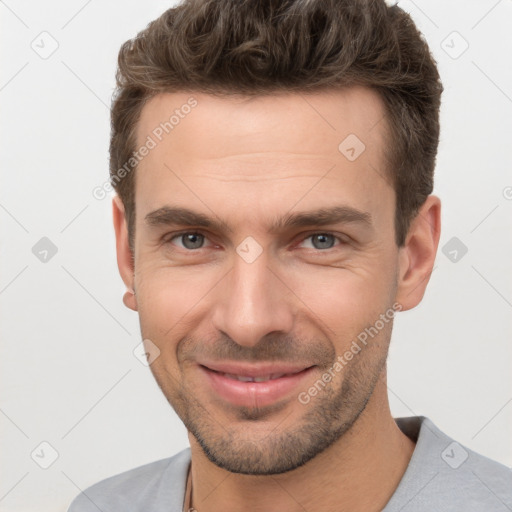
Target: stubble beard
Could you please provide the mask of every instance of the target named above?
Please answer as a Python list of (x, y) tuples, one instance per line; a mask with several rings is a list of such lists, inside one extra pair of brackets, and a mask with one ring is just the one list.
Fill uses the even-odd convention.
[[(372, 346), (365, 347), (343, 369), (338, 377), (342, 383), (334, 386), (335, 378), (307, 404), (296, 403), (305, 410), (300, 419), (293, 422), (293, 427), (283, 428), (278, 423), (262, 437), (260, 428), (251, 439), (252, 426), (272, 418), (280, 408), (279, 404), (263, 408), (236, 407), (229, 415), (236, 417), (235, 425), (227, 423), (226, 416), (217, 414), (214, 406), (209, 409), (196, 399), (193, 390), (189, 390), (182, 382), (177, 392), (163, 389), (164, 380), (154, 371), (156, 380), (170, 403), (211, 462), (230, 472), (249, 475), (275, 475), (291, 471), (305, 464), (331, 446), (350, 430), (365, 409), (373, 393), (380, 376), (385, 369), (390, 331), (379, 333), (388, 339), (372, 340)], [(280, 422), (285, 425), (286, 416)]]

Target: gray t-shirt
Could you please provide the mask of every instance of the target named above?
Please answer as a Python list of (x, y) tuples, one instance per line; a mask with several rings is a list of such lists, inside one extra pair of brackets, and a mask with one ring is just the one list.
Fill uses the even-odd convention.
[[(454, 441), (438, 429), (428, 418), (420, 416), (394, 419), (401, 430), (417, 444), (403, 477), (383, 512), (512, 512), (512, 471), (507, 467), (476, 453)], [(73, 501), (67, 512), (182, 512), (184, 502), (186, 481), (190, 460), (190, 449), (188, 448), (174, 456), (145, 465), (106, 479), (88, 488)]]

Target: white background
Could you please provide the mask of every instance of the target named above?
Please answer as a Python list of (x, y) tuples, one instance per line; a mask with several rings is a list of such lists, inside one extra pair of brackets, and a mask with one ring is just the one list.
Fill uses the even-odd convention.
[[(0, 294), (1, 364), (0, 418), (2, 461), (0, 480), (0, 511), (65, 511), (72, 498), (82, 489), (108, 476), (176, 453), (188, 444), (184, 428), (165, 400), (149, 371), (131, 353), (140, 340), (137, 314), (122, 306), (123, 285), (116, 266), (110, 197), (100, 201), (92, 197), (92, 189), (108, 180), (109, 106), (119, 45), (173, 4), (161, 1), (5, 1), (0, 2), (2, 65), (0, 80), (2, 173), (0, 192), (1, 252)], [(399, 4), (410, 13), (426, 37), (437, 60), (445, 88), (442, 110), (442, 130), (436, 177), (436, 192), (444, 202), (441, 247), (455, 236), (469, 249), (455, 264), (440, 251), (424, 302), (417, 309), (397, 316), (389, 360), (390, 397), (394, 416), (426, 415), (458, 442), (510, 466), (512, 462), (511, 310), (512, 116), (512, 0), (404, 1)], [(40, 468), (30, 454), (45, 440), (60, 454), (47, 470)], [(59, 44), (57, 51), (44, 60), (30, 46), (46, 30)], [(41, 237), (48, 237), (59, 251), (44, 264), (31, 251)], [(459, 56), (466, 40), (470, 47)], [(52, 449), (42, 447), (48, 458)]]

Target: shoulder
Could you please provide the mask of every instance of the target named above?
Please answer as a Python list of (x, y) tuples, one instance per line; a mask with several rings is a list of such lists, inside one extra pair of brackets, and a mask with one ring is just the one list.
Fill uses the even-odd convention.
[(396, 491), (385, 511), (420, 512), (432, 510), (478, 512), (484, 510), (488, 512), (512, 510), (512, 472), (509, 468), (470, 449), (446, 435), (430, 420), (424, 417), (398, 418), (396, 422), (405, 434), (414, 439), (417, 434), (416, 447), (408, 467)]
[(173, 456), (146, 464), (103, 480), (91, 486), (79, 494), (70, 505), (68, 512), (121, 512), (135, 512), (151, 510), (155, 512), (162, 510), (180, 510), (183, 502), (186, 478), (190, 461), (190, 449), (188, 448)]

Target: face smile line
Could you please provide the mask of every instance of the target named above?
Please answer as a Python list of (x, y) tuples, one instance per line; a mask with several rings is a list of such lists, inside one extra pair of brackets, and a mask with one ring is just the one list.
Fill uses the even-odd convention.
[(273, 403), (288, 396), (309, 373), (313, 370), (314, 366), (281, 364), (261, 364), (253, 365), (234, 362), (211, 363), (198, 363), (198, 367), (208, 384), (207, 389), (233, 405), (246, 406), (258, 405), (260, 407)]
[(307, 365), (296, 365), (292, 366), (284, 364), (266, 364), (250, 365), (234, 362), (225, 362), (223, 363), (199, 363), (199, 365), (206, 369), (229, 377), (243, 381), (257, 381), (273, 380), (285, 376), (290, 376), (298, 374), (312, 367)]

